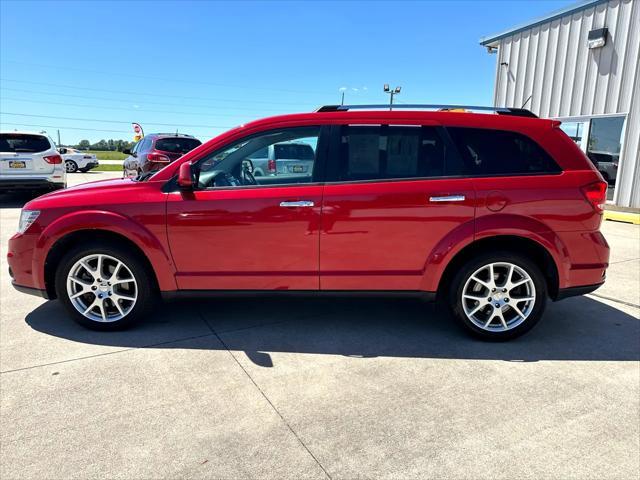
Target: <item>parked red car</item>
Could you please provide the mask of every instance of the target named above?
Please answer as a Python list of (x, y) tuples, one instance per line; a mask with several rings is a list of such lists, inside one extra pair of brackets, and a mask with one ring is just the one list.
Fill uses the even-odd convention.
[(129, 165), (135, 165), (140, 175), (159, 170), (188, 152), (201, 145), (201, 142), (193, 136), (184, 134), (168, 134), (159, 133), (147, 135), (136, 144), (131, 150), (127, 149), (122, 152), (129, 155), (124, 161)]
[[(443, 111), (385, 111), (368, 106), (346, 107), (322, 107), (318, 112), (266, 118), (234, 129), (200, 146), (144, 181), (112, 180), (93, 182), (40, 197), (24, 205), (18, 233), (11, 238), (7, 255), (15, 288), (50, 299), (59, 298), (77, 321), (90, 328), (111, 329), (125, 327), (149, 312), (159, 294), (166, 297), (205, 291), (344, 292), (414, 293), (432, 299), (441, 298), (464, 327), (481, 338), (510, 339), (527, 331), (541, 319), (546, 301), (592, 292), (604, 282), (610, 249), (599, 230), (607, 186), (591, 161), (559, 127), (561, 122), (536, 118), (526, 110), (494, 108), (496, 114)], [(259, 149), (288, 142), (308, 145), (316, 152), (312, 170), (295, 175), (253, 177), (249, 160)]]

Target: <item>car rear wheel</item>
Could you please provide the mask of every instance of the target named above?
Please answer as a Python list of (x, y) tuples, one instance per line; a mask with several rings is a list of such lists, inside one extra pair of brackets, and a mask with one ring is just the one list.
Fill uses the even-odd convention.
[(66, 160), (65, 163), (65, 168), (67, 173), (74, 173), (78, 170), (78, 166), (76, 162), (72, 160)]
[(506, 340), (520, 336), (530, 330), (541, 318), (546, 304), (547, 292), (546, 280), (537, 265), (524, 256), (508, 252), (497, 252), (482, 255), (466, 262), (455, 276), (450, 293), (449, 304), (454, 317), (473, 335), (486, 340)]
[(114, 330), (126, 328), (149, 313), (154, 302), (155, 292), (151, 275), (146, 266), (129, 251), (118, 246), (97, 242), (90, 245), (76, 248), (68, 253), (61, 261), (56, 273), (55, 283), (57, 295), (77, 323), (89, 328), (99, 330)]

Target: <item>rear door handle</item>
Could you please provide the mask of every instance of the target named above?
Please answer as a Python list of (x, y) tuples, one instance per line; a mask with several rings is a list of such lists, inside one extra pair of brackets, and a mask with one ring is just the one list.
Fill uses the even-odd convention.
[(290, 208), (307, 207), (314, 207), (314, 202), (312, 201), (284, 201), (280, 203), (280, 207)]
[(429, 198), (430, 203), (431, 202), (458, 202), (465, 201), (465, 196), (463, 195), (448, 195), (444, 196), (433, 196)]

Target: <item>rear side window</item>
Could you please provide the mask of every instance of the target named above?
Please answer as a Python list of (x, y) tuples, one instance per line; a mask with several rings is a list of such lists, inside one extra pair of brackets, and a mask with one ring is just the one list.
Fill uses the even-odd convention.
[(534, 141), (526, 136), (515, 132), (485, 129), (461, 128), (456, 127), (447, 129), (458, 149), (464, 164), (464, 173), (468, 175), (512, 175), (557, 173), (561, 170), (554, 160)]
[(162, 138), (157, 140), (155, 144), (155, 149), (162, 151), (173, 153), (177, 153), (184, 154), (192, 150), (200, 145), (202, 143), (199, 140), (191, 138), (184, 138), (180, 137), (178, 138)]
[(446, 175), (447, 147), (435, 127), (405, 126), (348, 126), (342, 128), (340, 140), (340, 155), (338, 171), (338, 180), (346, 181), (435, 177)]
[(16, 152), (33, 153), (42, 152), (50, 149), (51, 145), (47, 137), (40, 135), (18, 134), (9, 134), (0, 134), (0, 152)]

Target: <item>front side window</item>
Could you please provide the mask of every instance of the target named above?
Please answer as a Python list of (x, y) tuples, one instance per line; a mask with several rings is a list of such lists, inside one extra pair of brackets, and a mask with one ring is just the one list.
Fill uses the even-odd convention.
[(204, 189), (220, 187), (232, 187), (312, 183), (317, 165), (320, 126), (279, 129), (251, 136), (213, 153), (199, 162), (196, 167), (199, 188)]
[(538, 144), (528, 137), (516, 132), (485, 129), (451, 127), (447, 129), (458, 149), (463, 160), (465, 173), (472, 176), (501, 175), (543, 174), (559, 173), (560, 169), (556, 163)]
[(446, 176), (445, 165), (447, 149), (443, 140), (435, 127), (407, 126), (348, 126), (342, 128), (340, 139), (340, 149), (337, 180), (344, 181), (403, 179)]

